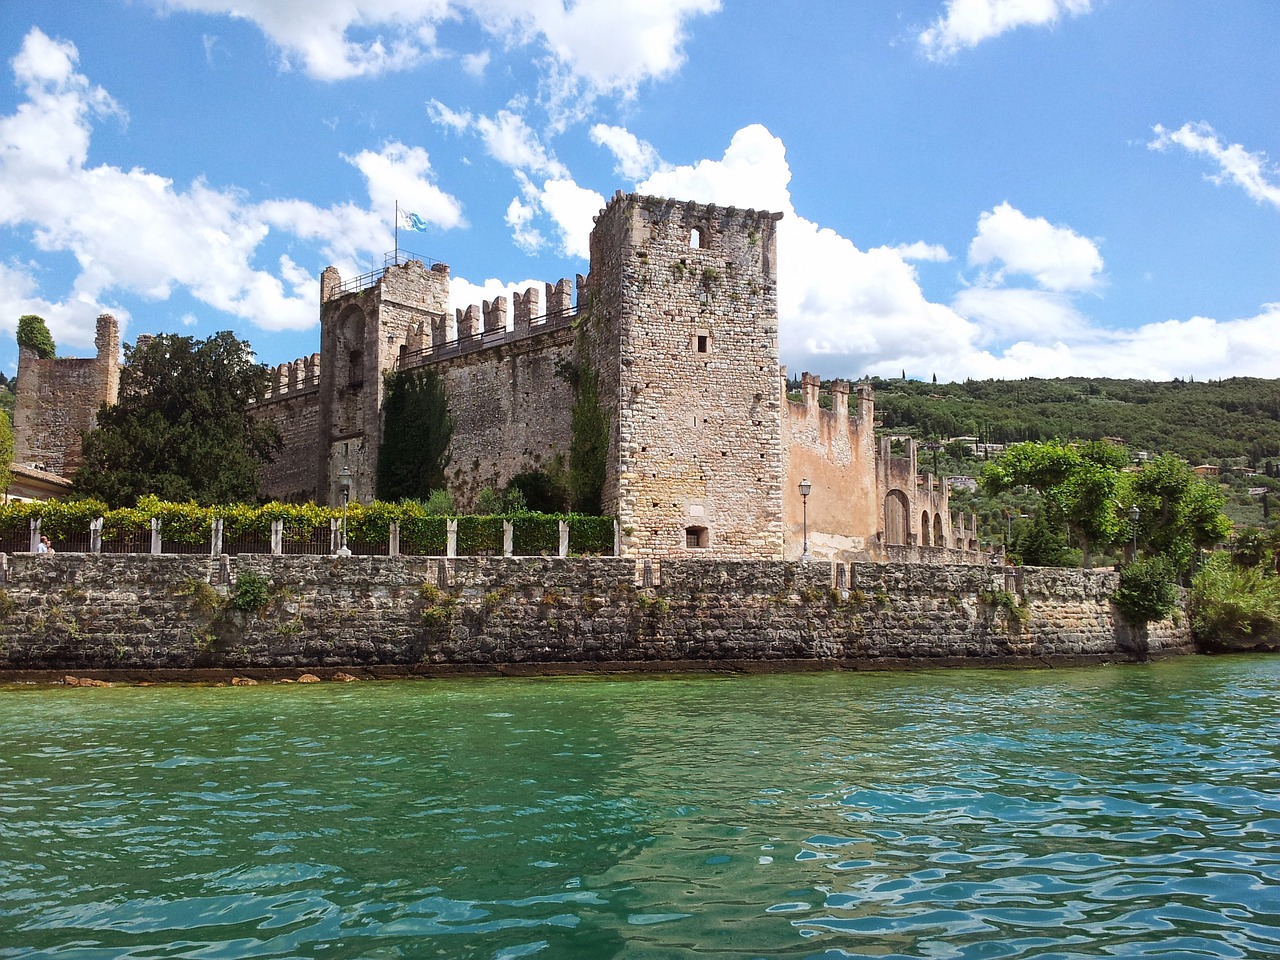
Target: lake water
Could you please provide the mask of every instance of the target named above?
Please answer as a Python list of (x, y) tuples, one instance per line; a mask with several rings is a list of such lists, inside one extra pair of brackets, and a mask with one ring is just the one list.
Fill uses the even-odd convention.
[(1082, 669), (619, 679), (400, 681), (297, 686), (0, 689), (0, 958), (382, 958), (965, 957), (1273, 957), (1280, 954), (1280, 658), (1233, 657)]

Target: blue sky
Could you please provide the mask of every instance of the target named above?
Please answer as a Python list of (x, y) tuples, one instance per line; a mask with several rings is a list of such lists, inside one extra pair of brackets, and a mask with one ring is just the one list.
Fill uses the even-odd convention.
[[(332, 262), (347, 276), (371, 270), (391, 248), (395, 200), (427, 221), (427, 231), (401, 234), (401, 246), (451, 265), (456, 306), (589, 269), (584, 255), (592, 216), (616, 188), (784, 212), (779, 238), (780, 339), (784, 364), (828, 376), (1001, 377), (1089, 375), (1150, 378), (1280, 375), (1280, 6), (1278, 0), (807, 0), (786, 4), (742, 0), (260, 0), (3, 0), (0, 24), (0, 325), (11, 332), (22, 312), (45, 316), (63, 354), (91, 354), (94, 317), (112, 311), (131, 342), (138, 333), (236, 331), (271, 365), (313, 352), (318, 346), (318, 272)], [(16, 369), (13, 337), (0, 340), (0, 369)]]

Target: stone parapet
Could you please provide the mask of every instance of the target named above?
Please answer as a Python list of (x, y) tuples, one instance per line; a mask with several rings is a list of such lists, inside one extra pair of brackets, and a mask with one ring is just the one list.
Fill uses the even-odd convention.
[[(1115, 573), (1031, 568), (696, 559), (639, 562), (628, 558), (351, 558), (246, 556), (214, 559), (171, 556), (14, 555), (3, 562), (8, 614), (1, 625), (0, 670), (81, 671), (374, 667), (595, 669), (663, 664), (807, 664), (814, 668), (963, 662), (994, 665), (1072, 660), (1133, 660), (1192, 651), (1186, 618), (1134, 630), (1121, 620), (1110, 599), (1118, 582)], [(268, 580), (268, 600), (257, 612), (238, 610), (228, 602), (246, 570)]]

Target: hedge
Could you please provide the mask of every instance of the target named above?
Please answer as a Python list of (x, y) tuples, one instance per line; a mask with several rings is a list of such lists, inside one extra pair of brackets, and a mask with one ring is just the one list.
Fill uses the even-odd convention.
[[(258, 506), (238, 504), (203, 507), (192, 502), (172, 503), (151, 496), (140, 498), (138, 507), (110, 510), (98, 500), (19, 502), (0, 505), (0, 534), (25, 535), (33, 518), (40, 518), (42, 531), (56, 541), (86, 534), (93, 519), (104, 518), (103, 539), (112, 540), (150, 529), (152, 518), (159, 518), (164, 542), (194, 546), (209, 543), (214, 519), (223, 519), (224, 539), (247, 535), (268, 538), (274, 521), (282, 521), (286, 544), (311, 542), (319, 530), (329, 531), (332, 522), (343, 517), (341, 508), (274, 502)], [(517, 555), (558, 555), (560, 521), (567, 522), (572, 553), (613, 555), (614, 519), (576, 514), (561, 515), (524, 511), (506, 516), (456, 516), (458, 555), (503, 555), (505, 519), (513, 525), (513, 552)], [(376, 501), (368, 504), (350, 503), (347, 509), (348, 542), (386, 543), (392, 521), (400, 523), (400, 553), (411, 555), (442, 556), (446, 553), (448, 516), (428, 515), (421, 502), (388, 503)]]

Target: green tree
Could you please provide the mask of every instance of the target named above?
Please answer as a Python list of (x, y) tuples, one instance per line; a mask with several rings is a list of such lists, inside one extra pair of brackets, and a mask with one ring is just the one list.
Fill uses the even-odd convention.
[(993, 495), (1020, 485), (1030, 486), (1043, 496), (1049, 522), (1064, 522), (1082, 551), (1086, 568), (1090, 563), (1091, 549), (1115, 543), (1127, 532), (1127, 524), (1122, 515), (1121, 501), (1127, 499), (1126, 478), (1116, 464), (1119, 460), (1113, 444), (1075, 446), (1056, 440), (1044, 442), (1032, 441), (1011, 445), (1001, 457), (984, 468), (981, 481), (984, 492)]
[(44, 319), (37, 315), (28, 314), (20, 317), (18, 321), (16, 340), (20, 348), (26, 348), (35, 352), (40, 358), (45, 359), (56, 356), (56, 345), (49, 331)]
[(1230, 534), (1230, 523), (1222, 511), (1225, 501), (1219, 488), (1195, 474), (1185, 462), (1175, 456), (1165, 455), (1148, 462), (1133, 479), (1131, 487), (1140, 512), (1138, 538), (1148, 553), (1167, 556), (1179, 573), (1187, 571), (1197, 550), (1225, 541)]
[(85, 436), (83, 465), (73, 480), (76, 494), (100, 498), (112, 507), (132, 506), (141, 495), (153, 494), (164, 500), (208, 504), (255, 501), (260, 496), (260, 469), (281, 446), (274, 425), (251, 418), (248, 406), (262, 395), (269, 377), (265, 368), (255, 363), (250, 344), (224, 331), (201, 341), (168, 333), (136, 345), (126, 345), (117, 405), (100, 409), (97, 428)]
[(434, 368), (420, 368), (388, 375), (383, 409), (383, 437), (378, 453), (377, 497), (382, 500), (427, 499), (433, 491), (446, 488), (445, 470), (449, 462), (448, 450), (454, 427), (448, 408), (443, 382)]
[(1069, 554), (1064, 533), (1060, 525), (1051, 524), (1045, 510), (1039, 510), (1035, 515), (1030, 525), (1023, 528), (1015, 540), (1011, 550), (1022, 564), (1034, 566), (1069, 566)]

